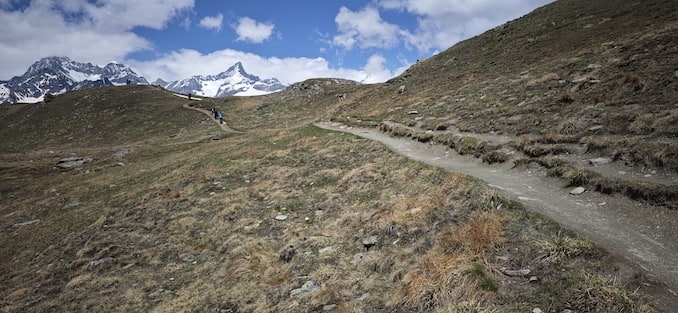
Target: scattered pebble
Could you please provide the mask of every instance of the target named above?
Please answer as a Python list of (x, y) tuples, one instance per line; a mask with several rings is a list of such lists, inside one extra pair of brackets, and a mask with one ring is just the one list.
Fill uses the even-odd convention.
[(374, 235), (363, 239), (363, 241), (362, 242), (365, 248), (368, 249), (375, 245), (376, 245), (378, 238), (376, 235)]
[(529, 275), (530, 271), (531, 273), (530, 269), (526, 269), (512, 270), (504, 268), (501, 268), (501, 272), (507, 275), (507, 276), (516, 277), (520, 277)]
[(573, 195), (578, 195), (583, 193), (587, 190), (583, 187), (577, 187), (573, 189), (568, 192)]
[(35, 219), (33, 220), (26, 221), (18, 223), (17, 223), (13, 225), (15, 227), (24, 226), (38, 223), (39, 221), (40, 223), (40, 219)]
[(288, 217), (288, 216), (283, 214), (279, 214), (277, 215), (276, 215), (275, 219), (279, 221), (283, 221), (287, 219)]
[(320, 291), (320, 287), (316, 285), (313, 281), (307, 281), (307, 282), (303, 284), (300, 288), (294, 289), (290, 292), (290, 297), (294, 297), (299, 298), (303, 297), (307, 295), (316, 293)]

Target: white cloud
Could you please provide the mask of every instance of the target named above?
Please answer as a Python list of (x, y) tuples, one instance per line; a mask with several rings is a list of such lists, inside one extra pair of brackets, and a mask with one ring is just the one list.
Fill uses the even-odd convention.
[(378, 0), (379, 7), (386, 9), (399, 10), (416, 16), (418, 20), (418, 28), (413, 30), (403, 30), (401, 34), (407, 43), (417, 48), (421, 52), (446, 49), (457, 42), (479, 34), (489, 29), (521, 16), (527, 13), (536, 7), (549, 3), (555, 0), (507, 0), (503, 1), (489, 0)]
[(234, 28), (238, 36), (237, 40), (242, 41), (256, 43), (260, 43), (268, 39), (273, 34), (274, 25), (270, 23), (261, 23), (254, 20), (248, 17), (243, 17), (239, 19), (237, 24)]
[(381, 19), (379, 12), (376, 8), (368, 6), (359, 11), (352, 11), (345, 7), (341, 7), (339, 12), (334, 19), (338, 29), (338, 34), (333, 39), (333, 43), (346, 49), (350, 50), (356, 45), (360, 48), (389, 48), (395, 46), (399, 41), (398, 37), (399, 31), (398, 26), (388, 23)]
[(221, 28), (223, 20), (223, 14), (219, 13), (221, 14), (219, 14), (215, 16), (209, 16), (205, 17), (200, 21), (199, 25), (204, 28), (217, 30), (217, 32), (221, 30)]
[(224, 71), (237, 62), (242, 62), (245, 69), (248, 73), (256, 75), (262, 78), (276, 78), (286, 84), (290, 84), (312, 78), (326, 77), (342, 78), (369, 83), (382, 82), (392, 78), (393, 74), (384, 67), (385, 59), (380, 56), (374, 56), (370, 58), (364, 68), (360, 70), (340, 68), (331, 68), (328, 62), (322, 58), (306, 58), (302, 57), (296, 58), (266, 58), (253, 54), (229, 49), (219, 50), (205, 55), (195, 50), (183, 49), (165, 55), (155, 60), (142, 62), (133, 61), (125, 61), (136, 69), (150, 81), (155, 81), (158, 77), (168, 81), (186, 78), (196, 75), (213, 75)]
[[(159, 29), (184, 10), (190, 9), (193, 5), (194, 0), (119, 0), (93, 4), (86, 0), (33, 0), (22, 10), (0, 10), (0, 19), (4, 28), (0, 33), (0, 60), (4, 60), (0, 68), (0, 79), (8, 79), (13, 76), (22, 74), (31, 64), (43, 57), (56, 55), (69, 57), (80, 62), (91, 62), (97, 64), (105, 64), (112, 60), (122, 60), (128, 53), (152, 48), (152, 43), (130, 31), (133, 27), (142, 26)], [(0, 0), (5, 5), (17, 2)]]

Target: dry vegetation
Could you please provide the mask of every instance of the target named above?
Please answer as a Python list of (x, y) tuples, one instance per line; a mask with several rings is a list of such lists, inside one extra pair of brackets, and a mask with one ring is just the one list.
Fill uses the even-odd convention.
[[(147, 137), (152, 144), (134, 146), (134, 151), (120, 159), (111, 158), (112, 148), (63, 150), (89, 153), (95, 160), (79, 169), (66, 171), (53, 167), (57, 153), (29, 150), (30, 161), (13, 154), (4, 154), (1, 190), (2, 214), (1, 305), (2, 312), (80, 311), (229, 312), (313, 312), (331, 308), (338, 312), (499, 312), (528, 311), (538, 306), (546, 311), (576, 310), (580, 311), (621, 310), (639, 312), (653, 311), (629, 285), (617, 283), (626, 274), (616, 271), (612, 259), (581, 238), (558, 230), (558, 226), (529, 214), (466, 176), (447, 172), (396, 156), (377, 143), (308, 126), (286, 130), (223, 134), (214, 140), (207, 134), (221, 131), (203, 114), (182, 108), (180, 104), (168, 104), (163, 107), (173, 115), (186, 113), (190, 116), (174, 126), (199, 135), (181, 139), (163, 134)], [(318, 290), (292, 297), (292, 292), (311, 280)], [(507, 276), (502, 269), (531, 269), (529, 276)], [(275, 219), (279, 213), (288, 216), (283, 222)], [(110, 129), (126, 132), (114, 123)], [(142, 118), (133, 120), (131, 126), (143, 122)]]
[[(58, 95), (51, 103), (0, 109), (0, 280), (0, 312), (323, 312), (529, 312), (537, 307), (546, 312), (655, 312), (638, 291), (656, 283), (583, 239), (505, 199), (473, 179), (400, 157), (374, 142), (309, 126), (315, 120), (332, 119), (354, 125), (381, 127), (392, 134), (448, 146), (491, 162), (513, 161), (519, 166), (536, 162), (570, 183), (675, 207), (675, 187), (614, 180), (574, 166), (557, 157), (578, 147), (633, 165), (668, 171), (676, 171), (676, 65), (675, 1), (560, 1), (422, 61), (386, 84), (368, 85), (321, 79), (300, 83), (283, 92), (259, 97), (232, 97), (191, 102), (201, 108), (220, 107), (229, 126), (243, 133), (225, 133), (204, 114), (181, 107), (188, 101), (155, 88), (139, 86), (95, 89)], [(93, 161), (73, 170), (56, 169), (55, 162), (70, 155), (90, 156)], [(118, 159), (111, 155), (127, 147), (133, 152)]]

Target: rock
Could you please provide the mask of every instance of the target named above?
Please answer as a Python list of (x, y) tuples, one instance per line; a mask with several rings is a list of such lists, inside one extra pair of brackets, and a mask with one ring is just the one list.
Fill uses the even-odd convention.
[(133, 149), (131, 148), (128, 148), (121, 150), (113, 154), (112, 157), (118, 159), (123, 157), (132, 152), (133, 152)]
[(417, 115), (418, 113), (418, 111), (414, 110), (410, 111), (407, 113), (410, 115)]
[(538, 280), (539, 279), (535, 276), (531, 276), (529, 279), (529, 282), (537, 282)]
[(331, 304), (327, 305), (324, 305), (323, 307), (323, 311), (328, 312), (326, 311), (331, 311), (335, 309), (337, 305), (335, 304)]
[(592, 165), (598, 165), (607, 164), (612, 162), (612, 159), (603, 157), (598, 157), (600, 158), (593, 158), (588, 160), (589, 164)]
[(677, 69), (674, 73), (674, 78), (678, 78), (678, 71)]
[(327, 246), (329, 247), (325, 247), (318, 250), (320, 256), (325, 256), (333, 251), (333, 247), (331, 246)]
[(57, 162), (56, 166), (59, 168), (65, 169), (69, 169), (82, 166), (86, 163), (90, 162), (94, 159), (90, 158), (80, 157), (70, 157), (68, 158), (62, 159)]
[(405, 92), (406, 87), (405, 85), (401, 85), (398, 90), (398, 93), (401, 94)]
[(534, 308), (532, 311), (532, 313), (543, 313), (543, 311), (539, 308)]
[(13, 225), (15, 227), (24, 226), (38, 223), (39, 221), (40, 223), (40, 219), (35, 219), (33, 220), (26, 221), (18, 223), (17, 223)]
[(531, 273), (530, 269), (508, 270), (510, 269), (502, 268), (501, 267), (501, 272), (507, 275), (507, 276), (516, 277), (520, 277), (529, 275), (530, 271)]
[(364, 257), (364, 253), (358, 253), (353, 256), (351, 263), (354, 264), (354, 265), (359, 263)]
[(602, 125), (595, 125), (591, 127), (590, 126), (589, 131), (594, 131), (603, 129), (605, 127)]
[(587, 190), (583, 187), (577, 187), (573, 189), (568, 192), (573, 195), (578, 195), (583, 193)]
[(288, 216), (283, 214), (280, 214), (276, 215), (275, 219), (279, 221), (285, 221), (288, 217)]
[(375, 234), (375, 236), (371, 236), (364, 239), (363, 240), (362, 242), (365, 248), (368, 250), (377, 243), (378, 238)]
[(307, 281), (307, 282), (303, 284), (300, 288), (294, 289), (290, 292), (290, 297), (302, 298), (302, 297), (319, 292), (320, 291), (320, 287), (316, 285), (313, 281)]
[(79, 206), (80, 204), (81, 203), (77, 200), (73, 200), (71, 201), (70, 201), (63, 206), (63, 209), (68, 209)]
[(369, 296), (369, 293), (364, 293), (364, 294), (357, 298), (356, 300), (358, 301), (362, 301), (366, 300)]

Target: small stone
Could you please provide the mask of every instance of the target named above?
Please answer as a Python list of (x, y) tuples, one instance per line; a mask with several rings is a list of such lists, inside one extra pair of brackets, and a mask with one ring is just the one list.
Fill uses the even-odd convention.
[(583, 187), (577, 187), (573, 189), (568, 192), (573, 195), (578, 195), (583, 193), (587, 190)]
[(279, 221), (283, 221), (287, 219), (288, 217), (288, 216), (283, 214), (279, 214), (277, 215), (276, 215), (275, 219)]
[(335, 309), (337, 305), (335, 304), (331, 304), (327, 305), (324, 305), (323, 307), (323, 311), (331, 311)]
[(71, 201), (70, 201), (63, 206), (63, 209), (68, 209), (79, 206), (80, 204), (81, 203), (77, 200), (73, 200)]
[(318, 250), (320, 256), (325, 256), (333, 251), (333, 247), (331, 246), (327, 246), (329, 247), (325, 247)]
[(133, 149), (129, 148), (118, 151), (112, 155), (113, 158), (121, 158), (125, 156), (133, 151)]
[(40, 219), (35, 219), (33, 220), (26, 221), (18, 223), (17, 223), (13, 225), (15, 227), (24, 226), (38, 223), (39, 221), (40, 223)]
[(417, 115), (418, 113), (418, 111), (414, 110), (410, 111), (407, 113), (410, 115)]
[(537, 282), (538, 280), (539, 279), (535, 276), (531, 276), (529, 279), (529, 282)]
[(332, 233), (328, 230), (323, 230), (321, 233), (322, 236), (325, 237), (332, 237)]
[(68, 157), (70, 158), (65, 158), (58, 161), (56, 165), (58, 168), (65, 169), (69, 169), (79, 167), (93, 160), (92, 158), (78, 157)]
[(362, 301), (366, 300), (369, 296), (369, 293), (364, 293), (364, 294), (357, 298), (356, 300), (358, 301)]
[(376, 245), (378, 239), (379, 238), (375, 235), (367, 238), (363, 239), (363, 244), (365, 248), (369, 250), (372, 246)]
[(531, 272), (530, 269), (510, 270), (505, 268), (501, 268), (501, 271), (508, 276), (515, 277), (517, 276), (518, 277), (526, 276)]
[(602, 125), (596, 125), (591, 127), (590, 126), (589, 131), (594, 131), (599, 130), (604, 128), (604, 126)]
[(354, 265), (359, 263), (364, 257), (364, 253), (358, 253), (353, 256), (351, 263), (354, 264)]
[(543, 311), (539, 308), (534, 308), (532, 311), (532, 313), (543, 313)]
[(290, 292), (290, 297), (293, 297), (300, 298), (310, 294), (316, 293), (320, 291), (320, 287), (316, 285), (313, 281), (308, 281), (305, 283), (300, 288), (294, 289)]

